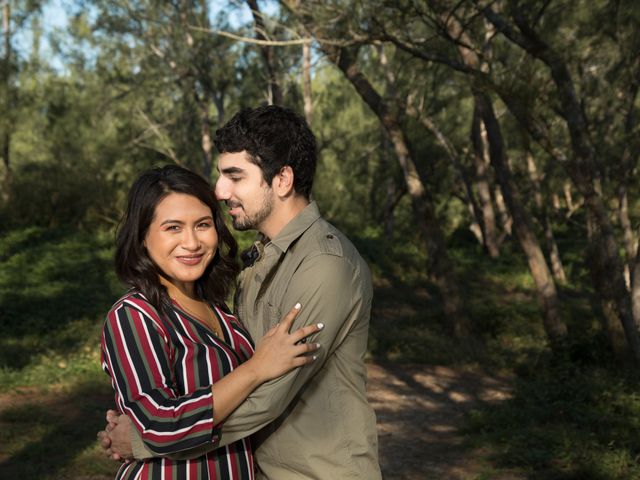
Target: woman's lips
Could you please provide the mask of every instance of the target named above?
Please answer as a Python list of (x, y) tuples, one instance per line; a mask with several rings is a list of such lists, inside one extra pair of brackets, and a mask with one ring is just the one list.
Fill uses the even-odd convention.
[(203, 254), (198, 254), (200, 255), (180, 256), (176, 257), (177, 261), (181, 263), (189, 266), (193, 266), (199, 264), (203, 258)]

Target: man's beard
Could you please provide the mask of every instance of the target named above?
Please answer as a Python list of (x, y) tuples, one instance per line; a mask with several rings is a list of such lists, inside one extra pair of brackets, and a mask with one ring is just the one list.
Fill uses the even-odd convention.
[[(268, 190), (264, 192), (261, 205), (258, 211), (251, 215), (246, 214), (242, 217), (238, 216), (232, 218), (232, 223), (235, 230), (242, 231), (253, 229), (258, 229), (258, 226), (271, 214), (273, 205), (272, 198)], [(234, 206), (233, 204), (229, 206)]]

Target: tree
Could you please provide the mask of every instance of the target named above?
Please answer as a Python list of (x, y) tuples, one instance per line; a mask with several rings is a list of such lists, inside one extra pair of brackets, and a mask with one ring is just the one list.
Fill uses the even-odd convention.
[[(463, 340), (469, 340), (470, 326), (457, 285), (453, 271), (446, 249), (443, 233), (438, 220), (430, 193), (418, 171), (410, 143), (397, 113), (400, 102), (396, 97), (387, 102), (380, 94), (358, 66), (359, 45), (345, 47), (335, 46), (320, 40), (320, 47), (330, 61), (340, 69), (362, 99), (379, 119), (389, 138), (402, 171), (409, 196), (416, 224), (427, 246), (429, 262), (428, 270), (439, 289), (447, 319), (451, 324), (454, 335)], [(310, 10), (303, 8), (297, 1), (285, 2), (287, 6), (303, 24), (309, 33), (317, 39), (323, 39), (323, 33), (319, 27), (321, 23), (313, 19)]]
[(21, 1), (3, 0), (1, 4), (2, 26), (2, 37), (3, 53), (1, 61), (0, 74), (0, 126), (0, 155), (3, 161), (4, 173), (0, 195), (0, 200), (7, 202), (11, 199), (11, 194), (13, 179), (13, 167), (11, 147), (12, 138), (19, 106), (17, 99), (18, 93), (16, 86), (16, 75), (19, 71), (19, 59), (13, 47), (12, 43), (15, 33), (23, 28), (31, 16), (37, 15), (41, 7), (41, 2), (36, 0), (27, 0)]

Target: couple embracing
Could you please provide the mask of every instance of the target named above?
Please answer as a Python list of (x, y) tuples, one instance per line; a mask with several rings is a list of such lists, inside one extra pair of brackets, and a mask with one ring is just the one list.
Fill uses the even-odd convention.
[[(98, 433), (103, 447), (112, 458), (125, 459), (118, 472), (117, 479), (364, 479), (380, 479), (375, 416), (366, 399), (366, 351), (372, 292), (370, 272), (350, 240), (322, 218), (310, 195), (316, 164), (316, 141), (304, 119), (284, 107), (268, 106), (241, 111), (216, 133), (219, 178), (214, 191), (204, 179), (182, 167), (170, 166), (145, 172), (133, 184), (117, 238), (116, 273), (131, 289), (109, 310), (102, 335), (102, 363), (114, 386), (117, 410), (108, 412), (106, 431)], [(243, 256), (244, 268), (238, 278), (232, 315), (223, 303), (238, 275), (236, 242), (226, 227), (216, 198), (225, 202), (237, 230), (257, 229), (259, 238)]]

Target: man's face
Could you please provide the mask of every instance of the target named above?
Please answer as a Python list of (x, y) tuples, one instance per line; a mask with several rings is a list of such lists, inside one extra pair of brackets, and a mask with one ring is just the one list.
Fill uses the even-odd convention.
[(219, 156), (218, 169), (220, 174), (215, 187), (215, 193), (218, 200), (225, 202), (233, 219), (233, 227), (238, 230), (256, 229), (261, 231), (261, 226), (272, 213), (273, 203), (273, 190), (263, 179), (261, 169), (250, 161), (246, 151), (231, 153), (224, 153)]

